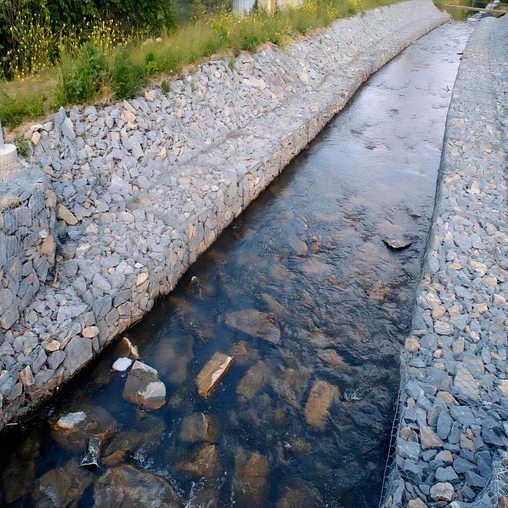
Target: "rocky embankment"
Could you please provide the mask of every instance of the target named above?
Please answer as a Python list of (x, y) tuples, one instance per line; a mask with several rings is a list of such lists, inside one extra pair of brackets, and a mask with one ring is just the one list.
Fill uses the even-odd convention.
[(294, 43), (285, 50), (265, 44), (256, 55), (242, 54), (234, 59), (217, 59), (200, 66), (196, 71), (172, 82), (169, 94), (156, 87), (137, 98), (101, 107), (63, 109), (49, 120), (30, 129), (25, 136), (31, 142), (32, 164), (19, 167), (8, 175), (1, 192), (0, 257), (3, 284), (0, 293), (0, 427), (13, 420), (20, 419), (91, 360), (107, 344), (150, 311), (156, 298), (170, 292), (188, 267), (346, 103), (366, 78), (415, 40), (448, 19), (428, 0), (412, 0), (337, 22), (328, 29)]
[(402, 363), (402, 377), (392, 470), (385, 483), (386, 494), (383, 506), (422, 508), (427, 506), (474, 507), (508, 506), (508, 303), (507, 145), (508, 140), (508, 16), (499, 19), (483, 18), (469, 40), (459, 71), (448, 116), (435, 213), (413, 320), (412, 335), (406, 340)]

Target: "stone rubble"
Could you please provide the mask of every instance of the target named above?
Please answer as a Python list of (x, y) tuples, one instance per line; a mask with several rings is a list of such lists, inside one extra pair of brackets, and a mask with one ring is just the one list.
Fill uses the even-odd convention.
[(402, 376), (399, 397), (399, 411), (391, 467), (385, 481), (383, 507), (449, 506), (453, 508), (506, 506), (508, 499), (506, 479), (508, 475), (508, 306), (506, 300), (508, 292), (507, 154), (508, 136), (508, 17), (484, 18), (478, 23), (468, 42), (459, 70), (448, 115), (434, 217), (413, 319), (411, 336), (407, 339), (402, 357)]
[[(63, 110), (29, 129), (24, 137), (31, 142), (32, 163), (9, 174), (0, 194), (0, 268), (3, 282), (0, 291), (0, 427), (26, 416), (121, 333), (144, 317), (159, 296), (169, 294), (191, 263), (210, 246), (224, 228), (247, 207), (300, 150), (304, 148), (353, 95), (360, 85), (373, 73), (413, 41), (448, 19), (428, 0), (411, 0), (339, 21), (317, 35), (301, 38), (285, 50), (264, 44), (256, 55), (242, 53), (236, 58), (214, 59), (172, 82), (168, 94), (155, 87), (136, 98), (105, 105)], [(486, 317), (490, 313), (479, 306), (475, 312)], [(479, 236), (464, 241), (481, 242)], [(293, 247), (303, 253), (301, 242)]]

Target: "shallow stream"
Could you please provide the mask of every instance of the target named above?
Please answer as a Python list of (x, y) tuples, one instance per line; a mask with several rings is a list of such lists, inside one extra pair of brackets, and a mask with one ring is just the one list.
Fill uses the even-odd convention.
[[(188, 507), (375, 507), (379, 500), (398, 384), (398, 356), (410, 326), (411, 311), (431, 217), (446, 115), (461, 53), (471, 29), (466, 23), (454, 23), (435, 29), (370, 78), (346, 108), (190, 269), (172, 295), (160, 301), (148, 317), (126, 334), (139, 351), (142, 362), (156, 369), (167, 390), (167, 403), (159, 410), (145, 411), (122, 398), (127, 374), (110, 370), (118, 354), (113, 346), (72, 382), (22, 430), (9, 430), (1, 444), (0, 506), (94, 506), (107, 506), (105, 489), (122, 505), (122, 494), (136, 486), (144, 501), (134, 506), (158, 506), (170, 488)], [(84, 435), (56, 429), (55, 422), (68, 413), (82, 411), (90, 418), (89, 433), (102, 436), (102, 465), (96, 472), (77, 467), (84, 453)], [(208, 398), (199, 397), (194, 379), (216, 351), (234, 357), (230, 368)], [(104, 476), (113, 468), (121, 473), (114, 487), (105, 485)], [(137, 471), (153, 473), (169, 482), (152, 484), (154, 476), (137, 476)]]

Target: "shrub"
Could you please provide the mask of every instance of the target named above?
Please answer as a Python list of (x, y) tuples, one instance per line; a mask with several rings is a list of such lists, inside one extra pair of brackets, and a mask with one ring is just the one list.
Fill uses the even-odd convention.
[(147, 84), (147, 73), (146, 66), (141, 65), (133, 61), (128, 50), (125, 46), (119, 51), (115, 57), (111, 73), (112, 87), (114, 94), (117, 99), (129, 98), (135, 96), (140, 89)]

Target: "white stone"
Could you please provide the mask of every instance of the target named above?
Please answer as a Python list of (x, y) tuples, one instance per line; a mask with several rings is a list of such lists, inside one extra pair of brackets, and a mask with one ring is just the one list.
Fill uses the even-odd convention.
[(134, 361), (128, 358), (122, 357), (118, 358), (114, 363), (113, 362), (112, 369), (119, 372), (125, 372), (132, 364), (133, 362)]

